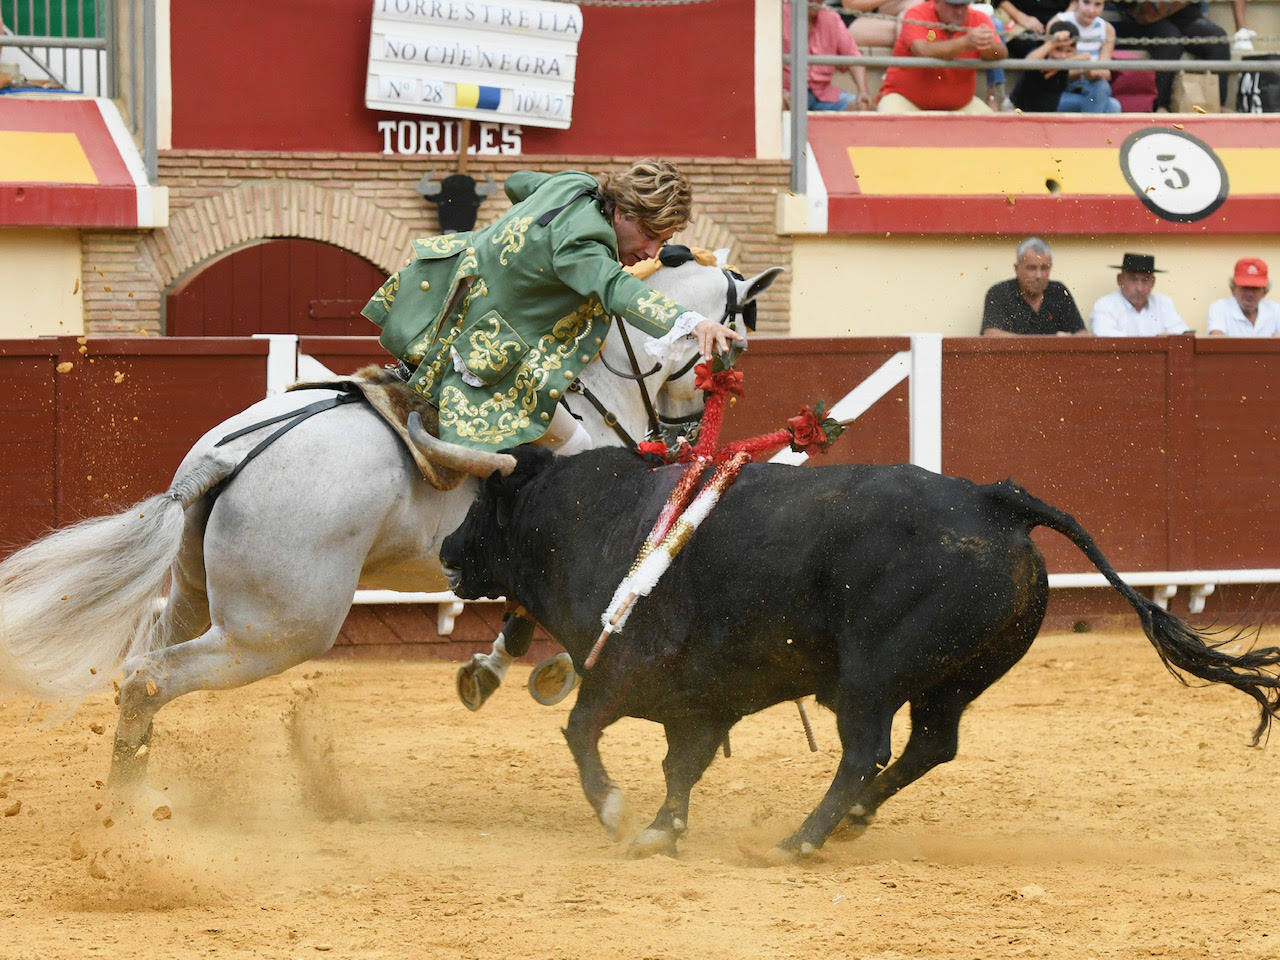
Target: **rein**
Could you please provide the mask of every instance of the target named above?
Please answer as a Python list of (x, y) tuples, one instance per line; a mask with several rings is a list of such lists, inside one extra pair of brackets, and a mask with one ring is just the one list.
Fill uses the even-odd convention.
[[(635, 381), (649, 421), (648, 438), (660, 436), (663, 428), (678, 429), (700, 422), (704, 415), (705, 409), (680, 417), (669, 417), (658, 412), (649, 392), (646, 379), (660, 370), (662, 364), (656, 364), (647, 372), (641, 374), (638, 360), (626, 329), (626, 324), (619, 318), (615, 318), (631, 368), (630, 372), (619, 370), (609, 363), (602, 353), (600, 359), (606, 369), (618, 378)], [(735, 280), (741, 277), (726, 269), (720, 268), (727, 284), (726, 305), (720, 323), (733, 327), (737, 318), (741, 316), (748, 329), (754, 330), (754, 304), (740, 305)], [(635, 450), (638, 444), (621, 425), (616, 414), (605, 406), (594, 393), (578, 380), (565, 391), (580, 393), (589, 401), (606, 423), (630, 449)], [(679, 369), (665, 378), (663, 385), (679, 379), (687, 374), (702, 359), (696, 352)], [(729, 360), (730, 366), (743, 348), (731, 347)]]

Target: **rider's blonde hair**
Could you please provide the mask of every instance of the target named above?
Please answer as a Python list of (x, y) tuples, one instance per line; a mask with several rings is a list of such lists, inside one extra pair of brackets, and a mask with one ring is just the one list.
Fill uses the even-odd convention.
[(683, 229), (691, 221), (692, 189), (686, 177), (669, 161), (657, 159), (646, 159), (637, 162), (621, 173), (605, 173), (599, 179), (606, 215), (611, 215), (614, 209), (637, 222), (645, 229), (656, 236)]

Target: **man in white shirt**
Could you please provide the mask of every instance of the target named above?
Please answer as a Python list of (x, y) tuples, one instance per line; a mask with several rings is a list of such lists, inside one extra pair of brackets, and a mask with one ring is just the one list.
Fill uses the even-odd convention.
[(1280, 336), (1280, 304), (1264, 298), (1270, 288), (1266, 263), (1256, 258), (1241, 258), (1235, 265), (1233, 276), (1229, 282), (1232, 297), (1220, 299), (1210, 305), (1208, 316), (1208, 331), (1211, 336), (1258, 337)]
[(1120, 271), (1117, 276), (1117, 290), (1098, 299), (1093, 306), (1090, 316), (1090, 326), (1094, 336), (1152, 336), (1189, 333), (1190, 329), (1179, 315), (1170, 298), (1154, 292), (1155, 274), (1162, 271), (1156, 269), (1154, 255), (1124, 253), (1121, 265), (1114, 267)]

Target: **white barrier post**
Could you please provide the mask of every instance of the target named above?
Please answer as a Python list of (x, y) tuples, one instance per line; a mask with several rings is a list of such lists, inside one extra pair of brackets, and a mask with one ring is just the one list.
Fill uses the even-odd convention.
[(283, 393), (287, 387), (297, 380), (298, 358), (298, 336), (289, 334), (254, 334), (252, 338), (268, 340), (269, 347), (267, 361), (266, 396), (272, 396)]
[(942, 335), (937, 333), (911, 334), (910, 372), (908, 379), (910, 428), (909, 433), (910, 459), (913, 464), (938, 473), (942, 471), (941, 449), (942, 445), (941, 426), (942, 395), (941, 388), (942, 364)]

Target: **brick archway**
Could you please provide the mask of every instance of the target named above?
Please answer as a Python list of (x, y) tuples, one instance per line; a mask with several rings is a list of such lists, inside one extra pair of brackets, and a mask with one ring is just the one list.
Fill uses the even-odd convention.
[(151, 233), (144, 244), (156, 266), (160, 289), (166, 289), (196, 269), (227, 252), (263, 239), (293, 237), (322, 241), (355, 253), (390, 273), (399, 267), (415, 234), (409, 225), (368, 200), (352, 195), (350, 191), (275, 179), (242, 184), (172, 212), (168, 229)]

